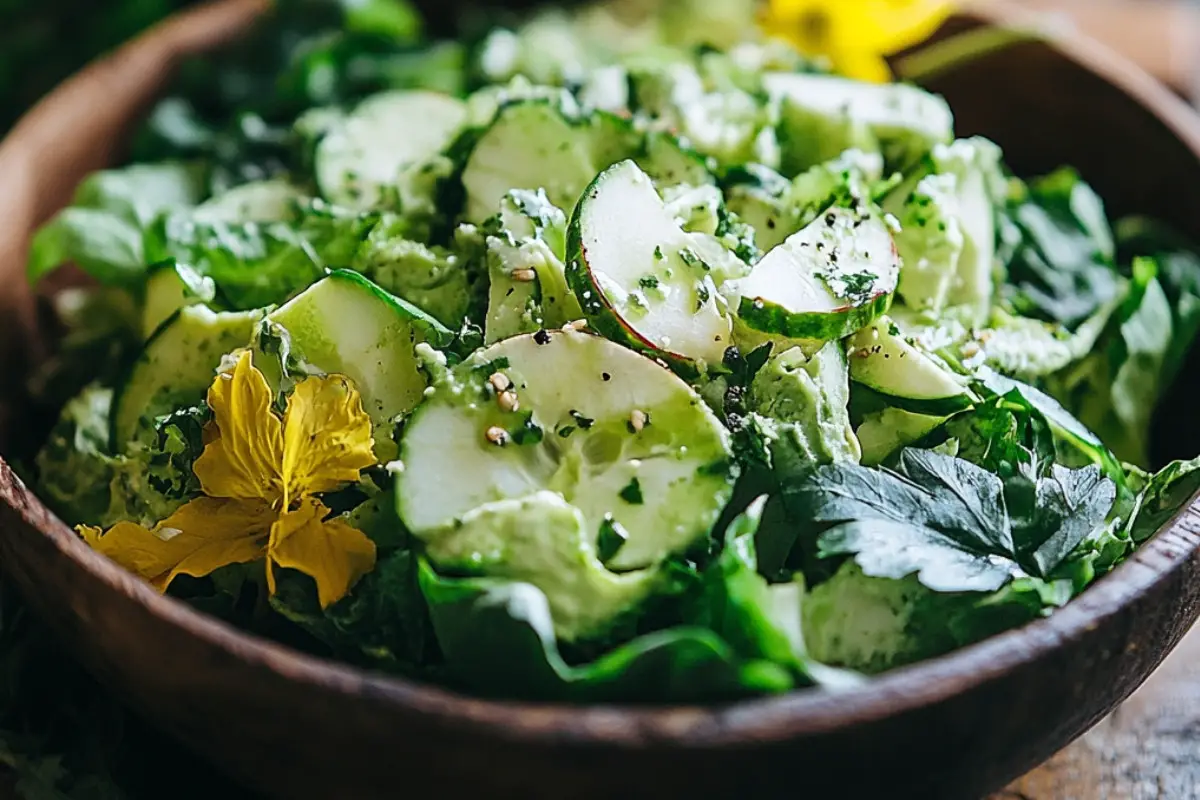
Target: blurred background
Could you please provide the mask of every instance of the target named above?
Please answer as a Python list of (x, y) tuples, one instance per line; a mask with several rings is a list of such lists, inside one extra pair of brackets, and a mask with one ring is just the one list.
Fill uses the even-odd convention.
[[(0, 0), (0, 131), (6, 131), (27, 108), (76, 69), (178, 8), (195, 4), (198, 0)], [(1128, 56), (1194, 102), (1200, 102), (1200, 0), (1012, 0), (1016, 4), (1056, 17), (1061, 23), (1076, 26)]]

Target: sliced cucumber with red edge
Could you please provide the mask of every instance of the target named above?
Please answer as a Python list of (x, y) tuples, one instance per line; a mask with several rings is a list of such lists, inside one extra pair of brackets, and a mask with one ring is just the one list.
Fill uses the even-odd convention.
[(944, 417), (970, 407), (977, 401), (966, 385), (966, 381), (906, 339), (890, 319), (883, 317), (859, 333), (848, 342), (851, 379), (886, 396), (894, 407), (916, 414)]
[(737, 284), (739, 320), (746, 326), (761, 333), (796, 340), (830, 340), (843, 338), (869, 325), (889, 309), (899, 278), (900, 264), (891, 232), (881, 216), (861, 206), (857, 209), (833, 208), (767, 254), (754, 268), (749, 277)]
[(546, 489), (555, 492), (580, 511), (607, 567), (618, 572), (657, 565), (665, 558), (703, 544), (731, 495), (736, 469), (730, 453), (730, 435), (696, 393), (677, 376), (648, 358), (594, 335), (568, 331), (543, 332), (511, 338), (479, 352), (435, 382), (426, 399), (404, 425), (396, 484), (398, 511), (407, 528), (424, 541), (438, 537), (475, 509), (498, 501), (528, 497)]
[(712, 236), (684, 231), (663, 203), (649, 176), (631, 161), (620, 162), (599, 175), (582, 195), (569, 226), (567, 278), (593, 327), (611, 339), (667, 361), (688, 376), (701, 373), (707, 365), (719, 364), (731, 343), (732, 321), (726, 302), (718, 290), (723, 283), (748, 268)]

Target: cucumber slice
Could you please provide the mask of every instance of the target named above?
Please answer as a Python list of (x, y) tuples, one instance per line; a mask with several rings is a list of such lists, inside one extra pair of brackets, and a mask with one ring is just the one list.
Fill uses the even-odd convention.
[(919, 441), (945, 423), (949, 417), (931, 416), (913, 413), (899, 408), (888, 408), (865, 415), (856, 433), (862, 452), (862, 463), (866, 466), (878, 466), (900, 449)]
[(938, 174), (954, 175), (956, 179), (958, 215), (964, 242), (955, 279), (947, 298), (947, 304), (973, 309), (972, 323), (982, 325), (989, 315), (995, 290), (994, 265), (996, 245), (996, 209), (1003, 201), (1007, 186), (1001, 170), (1002, 153), (997, 145), (981, 137), (973, 137), (933, 149), (931, 160)]
[(263, 316), (263, 310), (217, 313), (202, 305), (193, 305), (180, 310), (161, 326), (148, 342), (114, 397), (111, 424), (111, 445), (114, 452), (126, 452), (131, 443), (144, 442), (153, 435), (153, 419), (179, 407), (203, 400), (224, 355), (249, 344), (256, 326)]
[(731, 343), (732, 323), (723, 297), (717, 292), (729, 259), (738, 260), (711, 236), (685, 232), (667, 209), (648, 176), (631, 161), (623, 161), (600, 174), (582, 196), (569, 227), (567, 277), (591, 324), (607, 337), (663, 359), (688, 375), (703, 373), (705, 365), (719, 364)]
[(212, 303), (216, 294), (216, 285), (211, 277), (202, 275), (187, 265), (168, 262), (151, 269), (146, 285), (142, 316), (142, 336), (147, 340), (170, 318), (180, 309), (191, 305)]
[(895, 238), (904, 265), (901, 273), (898, 294), (909, 308), (938, 316), (945, 307), (949, 291), (954, 283), (965, 243), (958, 214), (957, 181), (953, 175), (927, 175), (917, 172), (889, 195), (882, 207), (900, 221), (901, 231)]
[(588, 117), (588, 127), (592, 142), (591, 147), (595, 168), (593, 175), (625, 159), (630, 159), (651, 176), (656, 184), (663, 187), (681, 185), (697, 186), (713, 184), (715, 180), (709, 160), (685, 144), (676, 136), (663, 131), (640, 129), (631, 119), (604, 111), (595, 111)]
[(596, 174), (590, 149), (591, 142), (583, 123), (564, 113), (561, 102), (532, 100), (511, 104), (502, 108), (495, 120), (476, 142), (462, 173), (462, 181), (467, 197), (466, 220), (479, 225), (495, 214), (502, 198), (512, 189), (544, 190), (551, 203), (561, 208), (571, 209), (583, 189)]
[[(556, 492), (582, 512), (594, 542), (606, 532), (606, 547), (600, 548), (610, 569), (622, 571), (649, 567), (705, 541), (730, 496), (736, 467), (731, 457), (729, 435), (703, 401), (683, 381), (654, 362), (609, 341), (584, 333), (557, 331), (514, 337), (477, 353), (437, 383), (404, 427), (396, 483), (398, 511), (407, 528), (424, 540), (452, 528), (472, 510), (497, 501), (527, 497), (544, 489)], [(492, 382), (511, 382), (517, 410), (505, 410)], [(610, 547), (614, 534), (628, 537), (614, 555)]]
[(899, 276), (900, 264), (889, 228), (878, 214), (839, 208), (832, 209), (767, 254), (737, 287), (739, 320), (752, 330), (794, 340), (830, 340), (842, 338), (872, 323), (889, 309)]
[(904, 339), (898, 328), (885, 316), (860, 332), (849, 343), (850, 373), (852, 380), (885, 395), (894, 406), (909, 412), (934, 416), (947, 416), (972, 406), (975, 399), (961, 378)]
[(394, 455), (393, 430), (396, 419), (418, 405), (427, 386), (413, 349), (423, 341), (439, 348), (448, 344), (454, 335), (430, 316), (405, 301), (390, 294), (356, 272), (336, 270), (266, 317), (287, 332), (291, 355), (308, 371), (347, 376), (360, 392), (364, 410), (374, 423), (377, 454), (384, 460)]
[(306, 197), (294, 186), (283, 178), (247, 183), (229, 190), (197, 206), (192, 212), (193, 219), (199, 222), (208, 223), (226, 222), (231, 223), (287, 221), (295, 217), (298, 204)]
[(485, 325), (485, 343), (489, 344), (523, 333), (532, 333), (543, 328), (557, 328), (582, 317), (583, 313), (566, 280), (564, 259), (567, 221), (563, 211), (550, 203), (543, 191), (512, 190), (502, 200), (500, 213), (485, 225), (488, 269), (490, 278), (488, 307)]
[(325, 134), (316, 147), (314, 168), (317, 182), (324, 198), (338, 205), (356, 209), (369, 209), (389, 202), (389, 191), (395, 191), (406, 168), (417, 165), (438, 154), (449, 145), (466, 120), (466, 107), (463, 102), (450, 96), (428, 91), (395, 91), (375, 95), (362, 102), (352, 113), (336, 122), (326, 121)]
[(662, 186), (708, 184), (714, 181), (706, 160), (668, 133), (641, 131), (629, 120), (602, 110), (583, 116), (573, 102), (558, 98), (528, 100), (505, 105), (489, 128), (481, 134), (463, 170), (462, 181), (467, 197), (466, 220), (479, 224), (494, 214), (502, 197), (512, 189), (544, 190), (551, 203), (566, 210), (573, 209), (582, 192), (599, 172), (624, 159), (632, 159)]
[(914, 163), (939, 143), (949, 143), (953, 138), (953, 114), (943, 98), (911, 85), (870, 83), (829, 75), (771, 72), (763, 75), (764, 86), (773, 103), (782, 107), (781, 133), (786, 171), (793, 174), (830, 159), (850, 148), (871, 149), (872, 140), (878, 142), (888, 163), (899, 169)]

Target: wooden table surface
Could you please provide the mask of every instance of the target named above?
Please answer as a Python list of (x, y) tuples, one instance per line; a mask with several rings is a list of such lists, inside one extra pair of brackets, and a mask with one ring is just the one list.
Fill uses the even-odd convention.
[(1200, 800), (1200, 627), (1196, 628), (1138, 692), (1106, 719), (1043, 766), (1013, 784), (989, 800)]

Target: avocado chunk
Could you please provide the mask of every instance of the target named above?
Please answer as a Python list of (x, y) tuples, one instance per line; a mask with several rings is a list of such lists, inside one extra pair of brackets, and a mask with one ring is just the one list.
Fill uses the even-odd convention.
[(658, 578), (656, 569), (618, 574), (611, 572), (601, 563), (581, 511), (553, 492), (544, 490), (522, 498), (486, 504), (463, 515), (460, 524), (426, 536), (425, 544), (427, 557), (440, 569), (529, 583), (545, 593), (552, 615), (556, 635), (565, 642), (599, 638), (620, 618), (634, 610), (655, 588)]

